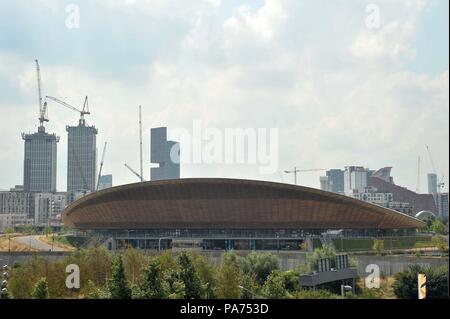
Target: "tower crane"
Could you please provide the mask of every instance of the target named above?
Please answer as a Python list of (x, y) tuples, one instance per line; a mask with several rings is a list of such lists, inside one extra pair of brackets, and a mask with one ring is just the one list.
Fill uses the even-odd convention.
[[(426, 148), (429, 156), (433, 171), (434, 175), (435, 173), (437, 177), (438, 176), (438, 172), (437, 172), (435, 164), (433, 160), (430, 148), (428, 145), (425, 145)], [(438, 178), (437, 189), (437, 190), (439, 194), (444, 187), (445, 185), (444, 179), (444, 176), (442, 176), (439, 180)]]
[(297, 174), (305, 172), (313, 172), (320, 171), (324, 171), (327, 169), (297, 169), (297, 167), (294, 167), (294, 170), (290, 171), (285, 171), (286, 174), (294, 174), (294, 184), (297, 185)]
[(48, 122), (47, 103), (42, 101), (42, 90), (41, 81), (40, 68), (38, 60), (37, 59), (35, 60), (37, 76), (38, 94), (39, 114), (39, 120), (40, 124), (39, 129), (44, 129), (44, 122)]
[(105, 142), (103, 150), (102, 155), (99, 171), (98, 177), (97, 180), (96, 190), (98, 190), (99, 186), (100, 179), (101, 175), (104, 162), (105, 155), (107, 144), (107, 142)]
[(88, 115), (91, 114), (89, 110), (88, 100), (88, 96), (86, 96), (84, 101), (82, 110), (80, 110), (77, 108), (57, 98), (50, 96), (46, 96), (46, 98), (51, 100), (64, 106), (70, 109), (79, 113), (80, 113), (80, 117), (79, 124), (84, 126), (86, 123), (84, 117), (84, 115)]
[(140, 179), (141, 182), (145, 182), (145, 179), (143, 177), (127, 164), (124, 164), (125, 166), (126, 167), (136, 176)]
[(140, 144), (140, 170), (141, 182), (143, 182), (143, 151), (142, 132), (142, 107), (143, 106), (139, 105), (139, 126)]

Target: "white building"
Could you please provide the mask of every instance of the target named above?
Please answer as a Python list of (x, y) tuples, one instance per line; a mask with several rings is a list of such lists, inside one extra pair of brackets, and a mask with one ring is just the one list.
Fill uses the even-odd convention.
[(353, 166), (345, 167), (344, 176), (344, 193), (349, 196), (356, 190), (362, 193), (367, 186), (368, 173), (364, 167)]
[(23, 192), (19, 186), (9, 191), (0, 191), (0, 232), (4, 231), (5, 228), (18, 226), (23, 224), (32, 222), (31, 214), (32, 200), (32, 194), (27, 192)]
[(359, 189), (354, 189), (352, 193), (347, 195), (359, 200), (369, 202), (381, 206), (395, 210), (409, 215), (413, 215), (413, 207), (411, 204), (402, 202), (395, 202), (392, 193), (378, 192), (376, 188), (370, 187), (366, 187), (363, 191), (357, 190)]
[(321, 190), (330, 192), (332, 191), (331, 187), (330, 178), (327, 176), (321, 176), (320, 179), (320, 188)]
[(63, 210), (67, 205), (67, 198), (66, 193), (37, 193), (34, 197), (34, 224), (39, 226), (50, 225), (61, 225), (61, 214)]

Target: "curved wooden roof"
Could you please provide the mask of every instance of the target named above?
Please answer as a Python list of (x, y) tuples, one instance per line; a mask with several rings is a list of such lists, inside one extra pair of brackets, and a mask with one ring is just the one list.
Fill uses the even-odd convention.
[(66, 208), (63, 213), (63, 221), (67, 226), (79, 229), (256, 229), (386, 229), (419, 228), (424, 226), (423, 222), (413, 217), (382, 207), (337, 194), (300, 186), (270, 182), (232, 179), (178, 179), (176, 180), (156, 181), (124, 185), (104, 190), (87, 195)]

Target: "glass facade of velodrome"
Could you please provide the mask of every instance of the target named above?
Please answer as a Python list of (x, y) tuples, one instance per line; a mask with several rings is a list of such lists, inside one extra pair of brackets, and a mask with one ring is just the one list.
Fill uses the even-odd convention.
[(63, 222), (68, 226), (80, 232), (116, 238), (118, 245), (134, 240), (132, 245), (143, 248), (157, 247), (170, 245), (175, 241), (182, 242), (189, 239), (193, 242), (197, 240), (205, 247), (233, 248), (237, 246), (253, 248), (258, 245), (297, 247), (305, 238), (319, 235), (328, 230), (340, 230), (342, 234), (349, 236), (381, 236), (410, 234), (423, 227), (424, 223), (416, 218), (385, 208), (333, 193), (305, 187), (270, 182), (232, 179), (177, 179), (124, 185), (89, 194), (66, 208), (63, 214)]

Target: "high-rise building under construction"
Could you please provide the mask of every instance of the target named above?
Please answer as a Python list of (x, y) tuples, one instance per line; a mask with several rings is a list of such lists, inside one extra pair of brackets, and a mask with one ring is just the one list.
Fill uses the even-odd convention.
[(67, 189), (68, 193), (83, 192), (91, 192), (95, 191), (96, 179), (96, 137), (98, 130), (93, 126), (87, 126), (84, 121), (80, 121), (79, 126), (67, 126), (66, 129), (68, 133), (68, 154), (67, 177)]
[(57, 143), (59, 142), (59, 138), (54, 134), (47, 134), (44, 127), (40, 126), (37, 133), (29, 134), (22, 134), (22, 137), (25, 142), (24, 155), (24, 192), (56, 192), (57, 166)]

